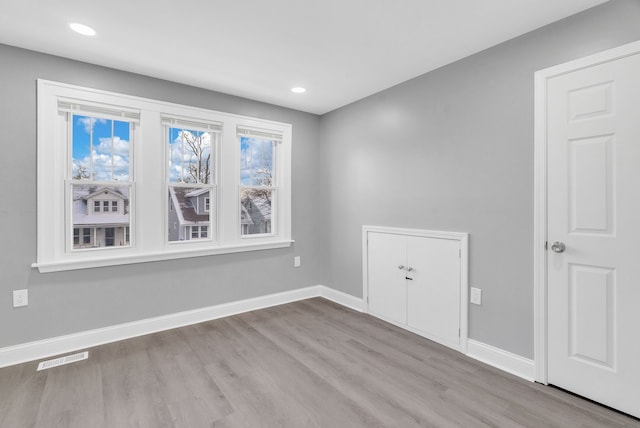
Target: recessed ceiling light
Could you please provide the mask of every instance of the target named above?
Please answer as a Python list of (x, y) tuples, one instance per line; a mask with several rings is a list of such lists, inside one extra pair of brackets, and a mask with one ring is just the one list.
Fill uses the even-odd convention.
[(72, 23), (68, 25), (72, 30), (80, 34), (88, 36), (94, 36), (97, 32), (92, 28), (83, 24), (77, 23)]
[(306, 89), (302, 87), (294, 87), (290, 89), (292, 90), (291, 91), (298, 94), (306, 92)]

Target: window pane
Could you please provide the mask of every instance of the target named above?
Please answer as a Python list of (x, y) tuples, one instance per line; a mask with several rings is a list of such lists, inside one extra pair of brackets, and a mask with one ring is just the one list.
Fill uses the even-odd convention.
[(72, 178), (100, 181), (128, 181), (130, 174), (130, 123), (126, 122), (79, 115), (73, 115), (72, 144)]
[[(129, 237), (125, 230), (130, 227), (129, 208), (129, 186), (101, 186), (89, 184), (74, 185), (72, 187), (73, 202), (72, 221), (74, 229), (82, 229), (82, 240), (77, 242), (74, 234), (74, 249), (114, 246), (123, 247), (130, 245)], [(114, 212), (108, 209), (109, 205), (115, 203), (120, 209)]]
[(241, 235), (247, 235), (271, 233), (272, 195), (272, 190), (264, 189), (243, 189), (241, 192)]
[[(214, 210), (205, 211), (205, 199), (209, 198), (211, 201), (215, 201), (211, 188), (195, 188), (187, 187), (169, 186), (168, 199), (169, 197), (168, 222), (168, 240), (171, 242), (197, 239), (208, 238), (207, 227), (212, 223), (211, 214)], [(205, 230), (204, 235), (200, 232), (203, 226)]]
[(256, 138), (240, 137), (241, 151), (240, 168), (241, 184), (247, 186), (273, 186), (272, 176), (273, 162), (273, 154), (274, 142), (271, 140)]
[(200, 183), (207, 184), (211, 182), (212, 170), (212, 134), (208, 132), (175, 128), (169, 128), (168, 134), (169, 146), (169, 182), (180, 183)]

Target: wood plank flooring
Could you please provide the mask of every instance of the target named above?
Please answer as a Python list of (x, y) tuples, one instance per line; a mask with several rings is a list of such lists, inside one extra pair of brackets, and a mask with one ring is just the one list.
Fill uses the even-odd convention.
[(190, 427), (595, 427), (640, 427), (639, 421), (556, 389), (525, 381), (468, 358), (461, 354), (364, 314), (358, 313), (323, 299), (316, 298), (92, 348), (88, 360), (37, 372), (37, 361), (0, 369), (0, 428), (42, 427)]

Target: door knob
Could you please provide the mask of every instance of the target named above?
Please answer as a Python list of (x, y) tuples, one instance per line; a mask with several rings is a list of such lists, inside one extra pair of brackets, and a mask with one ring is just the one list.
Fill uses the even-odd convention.
[(565, 251), (566, 247), (564, 243), (557, 241), (551, 245), (551, 250), (556, 253), (561, 253)]

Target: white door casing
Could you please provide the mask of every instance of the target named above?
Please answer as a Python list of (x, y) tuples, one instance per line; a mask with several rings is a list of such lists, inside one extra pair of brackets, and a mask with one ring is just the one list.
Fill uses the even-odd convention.
[[(540, 72), (536, 76), (537, 101), (536, 116), (536, 294), (536, 380), (559, 386), (636, 416), (640, 416), (640, 342), (636, 331), (640, 323), (640, 247), (636, 244), (640, 234), (640, 87), (640, 44), (636, 43), (615, 50)], [(562, 242), (566, 248), (564, 252), (551, 251), (554, 241)], [(549, 248), (545, 253), (543, 245), (546, 240)]]

